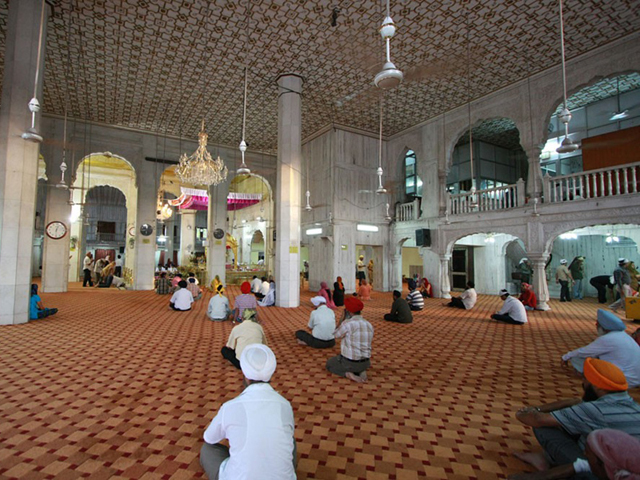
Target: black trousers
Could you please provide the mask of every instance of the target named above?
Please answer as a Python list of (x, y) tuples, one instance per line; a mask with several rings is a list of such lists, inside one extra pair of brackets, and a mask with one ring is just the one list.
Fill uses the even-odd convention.
[(522, 322), (515, 321), (510, 315), (506, 314), (493, 314), (490, 318), (506, 323), (516, 325), (524, 325), (524, 323)]
[(306, 331), (302, 330), (298, 330), (295, 334), (297, 339), (302, 341), (312, 348), (324, 349), (325, 348), (332, 348), (335, 344), (335, 339), (327, 340), (328, 341), (318, 339), (314, 337)]
[(222, 356), (229, 361), (232, 365), (238, 369), (241, 369), (240, 363), (236, 356), (236, 354), (235, 350), (230, 348), (226, 346), (223, 346), (221, 352)]
[(569, 283), (570, 282), (566, 281), (559, 280), (561, 287), (560, 297), (560, 301), (571, 301), (571, 298), (569, 286), (568, 287)]
[[(585, 458), (583, 450), (579, 447), (578, 437), (573, 437), (560, 428), (547, 427), (533, 428), (534, 435), (544, 450), (546, 455), (551, 461), (552, 466), (571, 464), (575, 462), (578, 458)], [(598, 479), (591, 472), (573, 476), (573, 479), (587, 480)]]
[(458, 297), (452, 297), (450, 302), (446, 305), (449, 307), (453, 307), (462, 309), (466, 309), (466, 308), (462, 300)]
[(93, 287), (93, 282), (91, 276), (91, 271), (88, 269), (84, 269), (83, 271), (84, 275), (83, 280), (83, 287), (86, 287), (87, 283), (89, 283), (89, 286)]
[(389, 313), (384, 315), (384, 320), (398, 323), (405, 324), (412, 323), (411, 321), (407, 322), (408, 321), (401, 321), (398, 315), (396, 314)]
[(118, 266), (116, 266), (115, 269), (114, 274), (119, 277), (122, 278), (122, 267)]

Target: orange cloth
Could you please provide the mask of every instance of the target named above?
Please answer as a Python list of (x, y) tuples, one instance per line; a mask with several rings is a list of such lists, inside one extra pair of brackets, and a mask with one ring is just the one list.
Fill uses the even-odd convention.
[(626, 378), (621, 370), (615, 365), (609, 362), (603, 360), (592, 358), (586, 358), (584, 365), (584, 376), (593, 386), (608, 391), (625, 391), (629, 388)]
[(358, 296), (363, 300), (371, 300), (370, 296), (371, 290), (371, 286), (365, 283), (364, 283), (359, 287), (358, 292)]
[(250, 283), (246, 281), (241, 284), (241, 291), (243, 294), (247, 294), (251, 292), (251, 287)]

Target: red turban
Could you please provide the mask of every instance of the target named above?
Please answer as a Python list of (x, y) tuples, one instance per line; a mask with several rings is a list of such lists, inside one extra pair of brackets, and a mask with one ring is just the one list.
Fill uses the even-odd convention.
[(243, 294), (247, 294), (251, 292), (251, 286), (249, 282), (246, 281), (241, 284), (241, 291)]
[(358, 313), (362, 311), (364, 307), (363, 302), (356, 297), (352, 296), (348, 296), (344, 301), (344, 305), (346, 310), (352, 313)]

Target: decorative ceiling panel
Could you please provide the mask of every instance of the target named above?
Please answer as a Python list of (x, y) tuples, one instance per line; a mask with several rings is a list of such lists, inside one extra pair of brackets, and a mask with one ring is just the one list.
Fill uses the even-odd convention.
[[(383, 59), (383, 45), (377, 30), (383, 16), (383, 1), (263, 0), (180, 0), (54, 0), (54, 16), (49, 19), (43, 112), (63, 115), (66, 102), (73, 118), (196, 138), (200, 123), (205, 118), (211, 142), (237, 146), (241, 137), (243, 65), (250, 65), (247, 140), (251, 148), (275, 150), (277, 142), (277, 89), (274, 82), (280, 73), (295, 72), (305, 77), (303, 100), (303, 137), (333, 122), (376, 133), (378, 121), (378, 93), (371, 82)], [(404, 0), (391, 2), (391, 14), (399, 29), (391, 44), (392, 59), (409, 79), (385, 97), (385, 135), (391, 135), (482, 95), (486, 94), (559, 63), (558, 14), (556, 0)], [(567, 56), (571, 58), (640, 29), (640, 16), (638, 0), (568, 0), (565, 5)], [(4, 43), (8, 0), (0, 0), (0, 42)], [(331, 26), (331, 12), (336, 5), (340, 10), (335, 28)], [(471, 62), (467, 62), (467, 37), (470, 41)]]

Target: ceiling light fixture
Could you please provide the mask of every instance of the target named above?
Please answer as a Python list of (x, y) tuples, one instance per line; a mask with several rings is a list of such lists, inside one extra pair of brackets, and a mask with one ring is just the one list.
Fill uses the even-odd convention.
[(556, 150), (559, 154), (575, 152), (579, 147), (569, 136), (569, 123), (572, 117), (571, 111), (567, 108), (567, 94), (566, 71), (565, 49), (564, 38), (563, 9), (562, 0), (559, 0), (560, 26), (561, 52), (561, 61), (563, 85), (563, 108), (558, 116), (559, 120), (565, 125), (565, 136), (560, 145)]
[(390, 15), (390, 11), (389, 0), (386, 1), (386, 16), (383, 21), (380, 29), (380, 33), (386, 45), (386, 61), (382, 69), (374, 78), (374, 83), (378, 88), (385, 89), (392, 89), (399, 85), (403, 79), (403, 74), (390, 59), (390, 39), (395, 35), (396, 29), (395, 25)]
[(227, 179), (228, 170), (223, 161), (219, 156), (214, 161), (211, 155), (207, 150), (207, 144), (208, 136), (205, 131), (204, 118), (199, 135), (199, 145), (196, 151), (189, 157), (184, 152), (180, 158), (179, 164), (176, 168), (176, 174), (182, 183), (207, 186), (219, 184)]
[(467, 99), (469, 138), (470, 171), (471, 177), (471, 195), (469, 199), (469, 206), (472, 210), (478, 207), (478, 202), (476, 196), (476, 181), (474, 169), (473, 146), (472, 121), (471, 110), (471, 97), (470, 74), (471, 76), (470, 67), (471, 60), (470, 53), (470, 32), (469, 13), (467, 12), (466, 22), (467, 48)]
[(43, 34), (44, 26), (44, 16), (46, 7), (45, 0), (43, 0), (41, 10), (39, 32), (37, 57), (36, 60), (36, 67), (33, 98), (29, 101), (28, 106), (31, 113), (31, 126), (21, 135), (24, 140), (36, 143), (42, 143), (43, 138), (38, 132), (35, 125), (36, 113), (40, 111), (40, 104), (37, 98), (37, 93), (40, 74), (40, 70), (42, 51)]
[(245, 163), (245, 153), (247, 149), (247, 145), (245, 141), (246, 114), (247, 98), (248, 70), (245, 66), (244, 86), (243, 103), (243, 112), (242, 135), (242, 139), (239, 148), (241, 153), (242, 161), (241, 166), (237, 170), (237, 175), (250, 174), (250, 170)]
[(621, 110), (620, 99), (620, 79), (621, 78), (617, 77), (617, 109), (608, 120), (613, 121), (618, 121), (628, 117), (629, 113), (629, 109)]
[(378, 178), (378, 187), (376, 190), (376, 194), (386, 194), (387, 192), (383, 185), (382, 178), (383, 175), (382, 162), (383, 132), (383, 103), (384, 97), (383, 93), (380, 97), (379, 134), (379, 149), (377, 174)]

